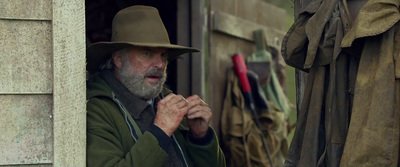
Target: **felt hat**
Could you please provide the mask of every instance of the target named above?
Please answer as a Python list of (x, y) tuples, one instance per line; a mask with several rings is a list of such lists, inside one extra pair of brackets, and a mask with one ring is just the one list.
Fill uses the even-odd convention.
[(176, 58), (182, 54), (192, 52), (199, 52), (199, 50), (194, 48), (171, 44), (169, 38), (168, 34), (157, 9), (153, 7), (137, 5), (125, 8), (118, 12), (114, 17), (112, 25), (112, 36), (110, 42), (98, 42), (91, 45), (87, 48), (87, 70), (90, 72), (94, 72), (98, 70), (100, 65), (106, 61), (112, 53), (131, 46), (154, 47), (162, 47), (168, 49), (168, 61)]

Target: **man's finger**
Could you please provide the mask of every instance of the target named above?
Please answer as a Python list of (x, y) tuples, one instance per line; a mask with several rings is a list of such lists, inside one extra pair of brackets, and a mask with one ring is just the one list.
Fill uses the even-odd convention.
[(171, 93), (169, 94), (159, 101), (160, 102), (158, 103), (165, 104), (169, 101), (176, 96), (175, 94)]
[(189, 109), (187, 115), (188, 119), (201, 118), (199, 117), (203, 118), (207, 118), (211, 116), (212, 116), (211, 109), (207, 107), (201, 106), (198, 107)]
[(205, 103), (202, 99), (198, 98), (187, 98), (188, 104), (189, 104), (189, 108), (191, 108), (197, 105), (203, 106), (207, 106), (208, 108), (208, 104)]
[(188, 102), (187, 104), (186, 100), (181, 100), (174, 104), (174, 106), (175, 104), (177, 108), (180, 109), (184, 107), (187, 107), (188, 106)]
[(172, 93), (166, 96), (162, 99), (161, 100), (160, 102), (167, 103), (167, 102), (170, 103), (174, 104), (179, 102), (182, 101), (188, 101), (181, 95), (177, 95)]
[(171, 103), (175, 104), (183, 101), (184, 102), (186, 103), (188, 101), (181, 95), (176, 95), (170, 100), (171, 102)]

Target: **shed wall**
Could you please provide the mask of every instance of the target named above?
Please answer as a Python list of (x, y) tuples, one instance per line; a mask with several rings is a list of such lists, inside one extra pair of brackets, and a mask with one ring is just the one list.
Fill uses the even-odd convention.
[(85, 76), (85, 32), (84, 1), (76, 0), (0, 0), (0, 107), (0, 128), (2, 132), (0, 136), (0, 166), (9, 166), (13, 165), (24, 166), (85, 166), (86, 123)]
[(242, 54), (244, 58), (248, 57), (256, 50), (253, 38), (253, 31), (259, 29), (263, 29), (265, 33), (265, 37), (268, 45), (274, 47), (279, 50), (286, 28), (286, 13), (283, 9), (276, 7), (261, 0), (234, 0), (228, 1), (210, 0), (209, 9), (209, 20), (210, 24), (209, 39), (209, 57), (205, 63), (207, 66), (206, 79), (206, 83), (210, 83), (207, 88), (207, 101), (213, 111), (213, 126), (218, 132), (220, 128), (220, 118), (223, 107), (223, 102), (225, 94), (228, 72), (233, 66), (231, 57), (236, 53)]

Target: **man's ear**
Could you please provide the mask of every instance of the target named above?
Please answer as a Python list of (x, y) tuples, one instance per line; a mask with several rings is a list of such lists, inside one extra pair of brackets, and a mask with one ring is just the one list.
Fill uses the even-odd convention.
[(117, 68), (121, 68), (122, 66), (122, 58), (121, 54), (115, 53), (114, 54), (113, 52), (112, 57), (114, 64)]

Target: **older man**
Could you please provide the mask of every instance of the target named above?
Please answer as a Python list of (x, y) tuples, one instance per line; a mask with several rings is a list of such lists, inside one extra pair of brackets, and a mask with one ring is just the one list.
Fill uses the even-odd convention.
[(166, 77), (167, 62), (183, 53), (199, 51), (193, 48), (170, 44), (168, 36), (157, 10), (153, 7), (141, 6), (133, 6), (124, 9), (117, 13), (113, 21), (111, 42), (101, 42), (90, 45), (87, 51), (88, 71), (92, 73), (99, 72), (89, 80), (87, 94), (88, 98), (87, 109), (87, 166), (139, 166), (144, 167), (169, 166), (173, 167), (184, 166), (225, 166), (225, 160), (224, 155), (220, 148), (214, 131), (209, 126), (212, 116), (210, 108), (199, 96), (195, 95), (186, 98), (175, 94), (163, 87)]

